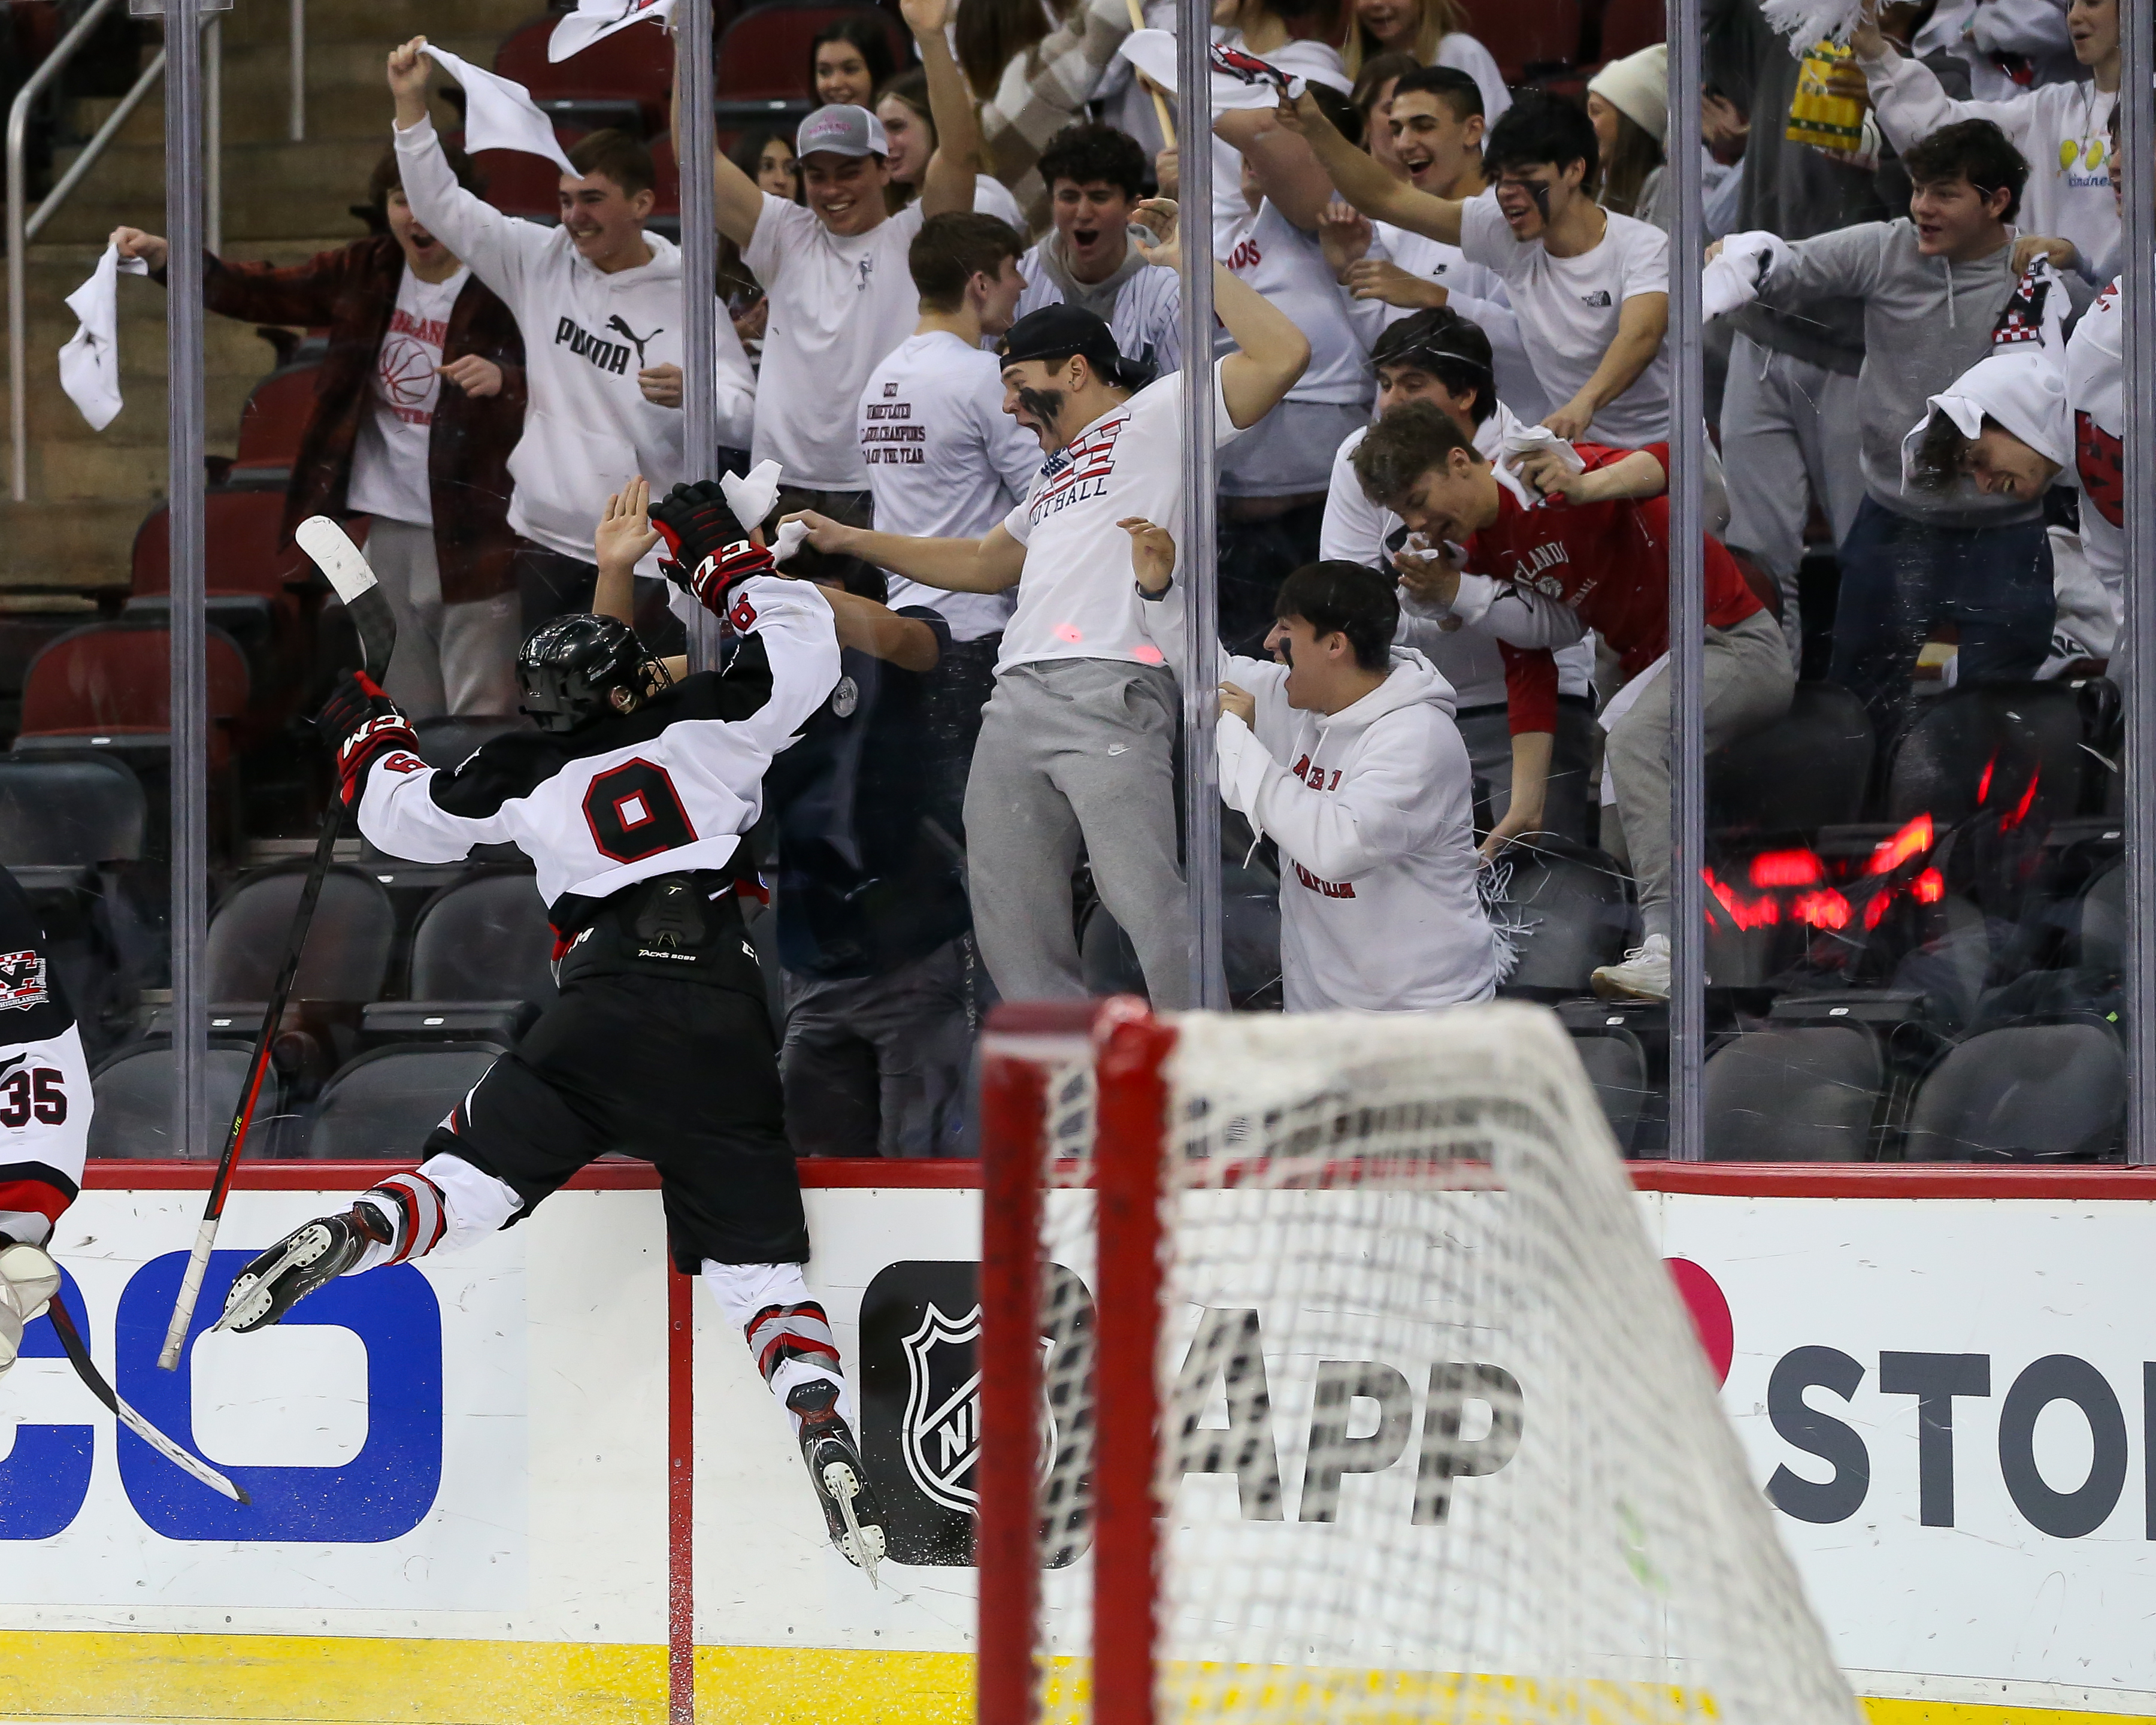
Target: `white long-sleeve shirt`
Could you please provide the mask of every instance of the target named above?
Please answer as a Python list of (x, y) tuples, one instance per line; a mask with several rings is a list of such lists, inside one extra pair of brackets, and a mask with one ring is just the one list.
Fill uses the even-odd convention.
[(520, 732), (491, 740), (452, 772), (431, 769), (412, 753), (393, 750), (371, 766), (357, 808), (360, 829), (381, 851), (415, 862), (461, 861), (476, 844), (513, 842), (533, 860), (538, 888), (559, 930), (578, 923), (563, 900), (598, 901), (654, 875), (724, 869), (761, 811), (765, 771), (838, 684), (841, 664), (831, 605), (814, 584), (766, 574), (740, 583), (728, 619), (746, 639), (725, 672), (696, 674), (661, 691), (634, 712), (566, 733)]
[[(394, 132), (403, 186), (415, 215), (511, 308), (525, 340), (528, 400), (523, 434), (508, 463), (514, 485), (507, 520), (513, 531), (550, 549), (590, 562), (594, 529), (608, 495), (640, 474), (659, 495), (685, 476), (684, 413), (647, 402), (637, 382), (640, 368), (682, 362), (685, 314), (678, 249), (660, 234), (646, 233), (650, 263), (608, 275), (578, 254), (568, 232), (506, 216), (457, 184), (429, 120)], [(738, 448), (750, 443), (756, 380), (729, 319), (716, 320), (719, 441)]]
[(1957, 101), (1948, 97), (1930, 67), (1890, 50), (1879, 59), (1861, 60), (1880, 129), (1899, 152), (1949, 124), (1976, 118), (1995, 123), (2029, 162), (2030, 171), (2014, 223), (2021, 234), (2068, 239), (2080, 252), (2078, 272), (2092, 281), (2102, 281), (2115, 267), (2120, 228), (2111, 183), (2108, 126), (2117, 95), (2098, 92), (2088, 80), (2049, 85), (2001, 101)]

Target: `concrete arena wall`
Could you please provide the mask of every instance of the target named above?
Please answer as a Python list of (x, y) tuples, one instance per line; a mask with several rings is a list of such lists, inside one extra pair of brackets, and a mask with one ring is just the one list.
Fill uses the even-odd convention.
[[(199, 1343), (185, 1381), (154, 1372), (177, 1256), (198, 1213), (200, 1171), (108, 1166), (68, 1217), (60, 1245), (96, 1354), (127, 1396), (254, 1487), (257, 1512), (232, 1511), (111, 1428), (59, 1358), (27, 1358), (0, 1390), (0, 1717), (647, 1722), (668, 1717), (669, 1563), (693, 1560), (697, 1717), (706, 1721), (956, 1722), (969, 1718), (973, 1572), (954, 1563), (891, 1563), (876, 1594), (831, 1551), (780, 1416), (708, 1296), (692, 1302), (695, 1457), (694, 1541), (669, 1538), (670, 1277), (648, 1169), (607, 1164), (475, 1252), (317, 1296), (304, 1324)], [(2156, 1716), (2156, 1646), (2144, 1628), (2156, 1508), (2156, 1322), (2143, 1287), (2156, 1178), (2133, 1173), (1641, 1167), (1643, 1215), (1727, 1371), (1723, 1396), (1843, 1662), (1880, 1722)], [(978, 1196), (965, 1165), (807, 1165), (817, 1287), (860, 1383), (865, 1296), (871, 1307), (867, 1425), (899, 1430), (892, 1312), (924, 1311), (978, 1254)], [(244, 1256), (359, 1182), (316, 1164), (260, 1170), (234, 1201), (206, 1308)], [(909, 1486), (920, 1537), (934, 1544), (937, 1508)]]

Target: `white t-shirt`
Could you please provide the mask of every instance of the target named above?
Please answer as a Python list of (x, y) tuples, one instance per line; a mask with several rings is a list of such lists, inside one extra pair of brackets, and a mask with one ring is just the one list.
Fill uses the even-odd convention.
[(439, 285), (421, 281), (407, 264), (402, 270), (395, 307), (377, 352), (370, 391), (371, 411), (361, 418), (348, 487), (347, 506), (351, 511), (418, 526), (432, 526), (429, 459), (431, 425), (443, 382), (437, 370), (442, 365), (448, 319), (470, 271), (464, 266)]
[[(1527, 354), (1553, 409), (1570, 402), (1598, 369), (1618, 331), (1624, 301), (1631, 296), (1668, 291), (1668, 243), (1666, 235), (1648, 223), (1614, 213), (1606, 214), (1607, 229), (1603, 243), (1577, 258), (1551, 257), (1541, 240), (1516, 240), (1491, 193), (1486, 192), (1464, 205), (1461, 249), (1467, 259), (1493, 268), (1505, 283)], [(1620, 448), (1639, 448), (1669, 435), (1669, 367), (1666, 341), (1630, 388), (1601, 409), (1582, 439)]]
[[(1224, 259), (1234, 242), (1232, 234), (1248, 213), (1248, 204), (1240, 190), (1241, 155), (1236, 148), (1217, 137), (1214, 141), (1213, 222), (1215, 257)], [(1313, 40), (1291, 40), (1258, 56), (1283, 72), (1327, 84), (1345, 95), (1353, 86), (1337, 51), (1327, 43)], [(1211, 32), (1214, 41), (1238, 49), (1246, 48), (1240, 31), (1216, 26)]]
[(1430, 64), (1465, 72), (1475, 80), (1483, 101), (1486, 127), (1494, 126), (1512, 105), (1512, 98), (1495, 57), (1480, 40), (1463, 32), (1453, 31), (1443, 37)]
[[(1285, 398), (1287, 401), (1367, 404), (1373, 391), (1367, 350), (1343, 305), (1342, 294), (1316, 236), (1299, 229), (1268, 199), (1245, 213), (1221, 259), (1226, 269), (1286, 315), (1305, 335), (1312, 350), (1307, 367)], [(1234, 350), (1233, 338), (1222, 328), (1215, 333), (1216, 354)]]
[[(1142, 625), (1127, 535), (1116, 522), (1140, 516), (1180, 536), (1184, 388), (1193, 367), (1158, 380), (1089, 425), (1065, 448), (1041, 464), (1028, 496), (1010, 511), (1003, 525), (1027, 548), (1014, 613), (1005, 629), (997, 670), (1033, 661), (1084, 658), (1159, 665), (1164, 659)], [(1215, 449), (1239, 436), (1222, 395), (1217, 364), (1210, 379)]]
[[(1449, 308), (1478, 325), (1491, 343), (1497, 394), (1502, 403), (1532, 422), (1538, 422), (1551, 408), (1522, 340), (1520, 326), (1502, 278), (1487, 265), (1470, 262), (1459, 248), (1381, 221), (1373, 223), (1373, 236), (1368, 256), (1392, 261), (1398, 268), (1447, 288)], [(1373, 300), (1354, 303), (1378, 307), (1380, 329), (1415, 314), (1411, 311)]]
[(918, 200), (859, 237), (834, 237), (810, 210), (766, 193), (762, 212), (743, 259), (766, 290), (770, 307), (757, 396), (752, 459), (779, 460), (788, 484), (815, 490), (863, 490), (869, 486), (855, 424), (844, 405), (856, 400), (873, 369), (909, 336), (918, 318), (918, 297), (909, 271), (906, 252), (925, 219)]
[[(988, 533), (1027, 493), (1042, 459), (1038, 439), (1001, 410), (1004, 393), (997, 357), (944, 331), (909, 336), (873, 371), (857, 404), (858, 426), (878, 531), (913, 537), (981, 538)], [(954, 640), (972, 640), (1002, 629), (1015, 603), (1014, 593), (949, 593), (891, 573), (888, 604), (927, 606), (945, 618)]]

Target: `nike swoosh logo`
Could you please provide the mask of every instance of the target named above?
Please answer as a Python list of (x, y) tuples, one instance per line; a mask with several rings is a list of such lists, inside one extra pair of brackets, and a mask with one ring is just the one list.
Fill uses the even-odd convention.
[(1106, 752), (1111, 757), (1118, 756), (1127, 752), (1129, 746), (1122, 744), (1110, 745)]

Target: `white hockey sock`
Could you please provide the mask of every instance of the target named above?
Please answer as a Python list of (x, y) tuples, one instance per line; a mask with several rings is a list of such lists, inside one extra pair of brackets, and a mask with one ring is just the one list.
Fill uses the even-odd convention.
[(452, 1153), (432, 1156), (416, 1172), (390, 1177), (361, 1196), (390, 1219), (393, 1237), (389, 1242), (371, 1244), (347, 1274), (357, 1274), (377, 1266), (404, 1262), (436, 1250), (459, 1250), (482, 1235), (498, 1230), (521, 1208), (521, 1199), (505, 1183)]
[(796, 1386), (824, 1379), (838, 1387), (837, 1412), (852, 1426), (855, 1412), (841, 1360), (823, 1307), (810, 1296), (799, 1264), (726, 1265), (706, 1259), (701, 1271), (729, 1322), (742, 1329), (756, 1363), (798, 1435), (801, 1420), (786, 1405), (787, 1396)]

